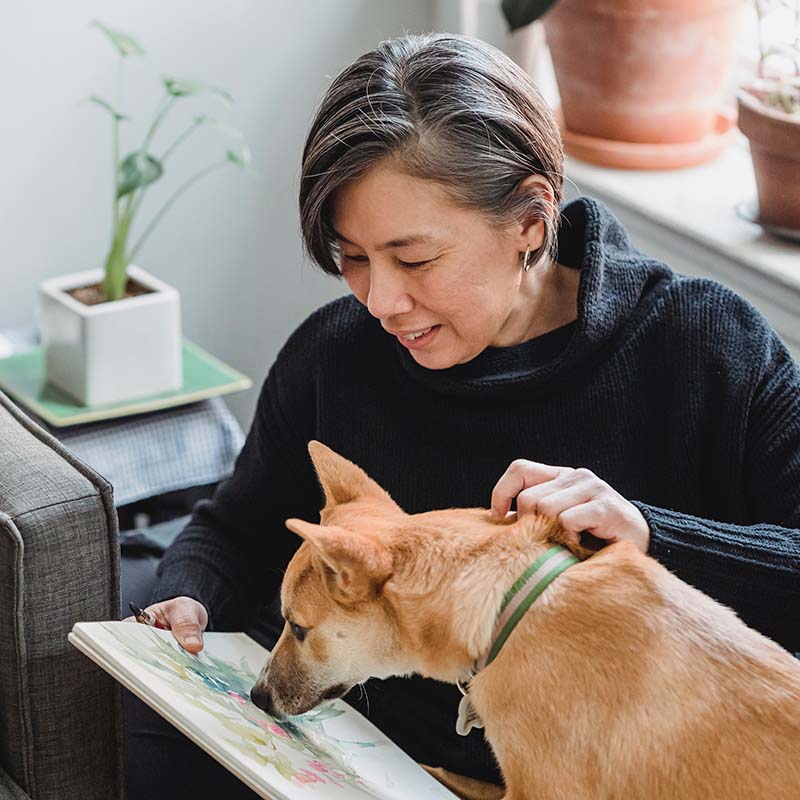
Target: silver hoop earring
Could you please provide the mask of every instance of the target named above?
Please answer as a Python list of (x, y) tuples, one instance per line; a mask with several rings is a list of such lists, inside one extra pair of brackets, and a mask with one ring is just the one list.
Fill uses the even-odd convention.
[(529, 261), (530, 253), (530, 248), (527, 248), (524, 256), (523, 265), (523, 271), (528, 272), (531, 266)]

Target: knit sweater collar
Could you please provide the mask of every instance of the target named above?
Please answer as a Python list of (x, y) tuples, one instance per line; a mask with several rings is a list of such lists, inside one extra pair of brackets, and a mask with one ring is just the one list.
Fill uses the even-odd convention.
[[(435, 391), (451, 395), (476, 396), (555, 385), (616, 340), (625, 330), (634, 325), (658, 293), (658, 289), (671, 275), (671, 269), (635, 250), (623, 227), (603, 203), (582, 196), (563, 207), (558, 240), (558, 259), (561, 264), (581, 271), (578, 294), (578, 314), (575, 322), (525, 342), (508, 347), (488, 347), (469, 362), (440, 370), (432, 370), (418, 365), (406, 348), (395, 341), (396, 352), (404, 370), (416, 381)], [(549, 352), (553, 358), (541, 358)]]

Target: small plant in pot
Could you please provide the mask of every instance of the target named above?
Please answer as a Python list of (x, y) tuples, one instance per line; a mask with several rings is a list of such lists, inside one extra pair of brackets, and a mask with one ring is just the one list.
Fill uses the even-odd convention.
[[(800, 0), (754, 0), (759, 26), (759, 44), (760, 50), (757, 75), (753, 81), (741, 87), (737, 97), (739, 127), (749, 140), (758, 193), (758, 213), (755, 220), (770, 230), (800, 240)], [(766, 31), (770, 21), (770, 30), (781, 37), (781, 41), (770, 41)]]
[[(47, 381), (84, 405), (107, 404), (179, 389), (182, 383), (180, 302), (178, 291), (132, 263), (139, 249), (172, 205), (193, 184), (210, 173), (231, 164), (248, 169), (250, 162), (249, 150), (239, 134), (204, 114), (198, 115), (158, 157), (153, 152), (153, 141), (161, 124), (180, 99), (208, 92), (228, 105), (232, 101), (227, 92), (198, 82), (162, 77), (164, 95), (141, 145), (122, 158), (120, 148), (120, 125), (130, 119), (118, 110), (123, 64), (127, 58), (145, 53), (133, 37), (94, 21), (95, 25), (119, 53), (118, 88), (115, 105), (93, 95), (90, 100), (111, 114), (113, 135), (113, 200), (111, 240), (104, 267), (45, 280), (40, 286), (41, 326)], [(134, 241), (133, 228), (149, 187), (164, 176), (166, 161), (197, 129), (208, 124), (219, 128), (238, 139), (238, 150), (228, 150), (224, 158), (204, 168), (179, 185)]]

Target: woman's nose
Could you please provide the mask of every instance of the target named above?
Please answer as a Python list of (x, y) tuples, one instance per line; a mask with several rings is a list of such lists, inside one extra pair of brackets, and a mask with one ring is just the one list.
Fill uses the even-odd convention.
[(367, 301), (367, 308), (374, 317), (381, 319), (387, 319), (397, 315), (407, 313), (414, 308), (414, 302), (407, 285), (407, 277), (400, 268), (392, 266), (381, 266), (374, 264), (370, 266), (370, 280)]

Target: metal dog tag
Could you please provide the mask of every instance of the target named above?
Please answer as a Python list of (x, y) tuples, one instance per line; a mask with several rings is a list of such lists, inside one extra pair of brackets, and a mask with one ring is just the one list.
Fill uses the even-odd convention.
[(463, 696), (459, 704), (458, 711), (458, 716), (456, 724), (456, 731), (459, 735), (464, 736), (468, 735), (473, 728), (483, 728), (483, 724), (474, 708), (472, 706), (467, 696)]
[(469, 700), (468, 693), (468, 684), (465, 688), (460, 681), (457, 685), (463, 696), (462, 697), (458, 707), (458, 713), (456, 725), (456, 731), (459, 735), (464, 736), (468, 735), (473, 728), (483, 729), (483, 724), (479, 716)]

